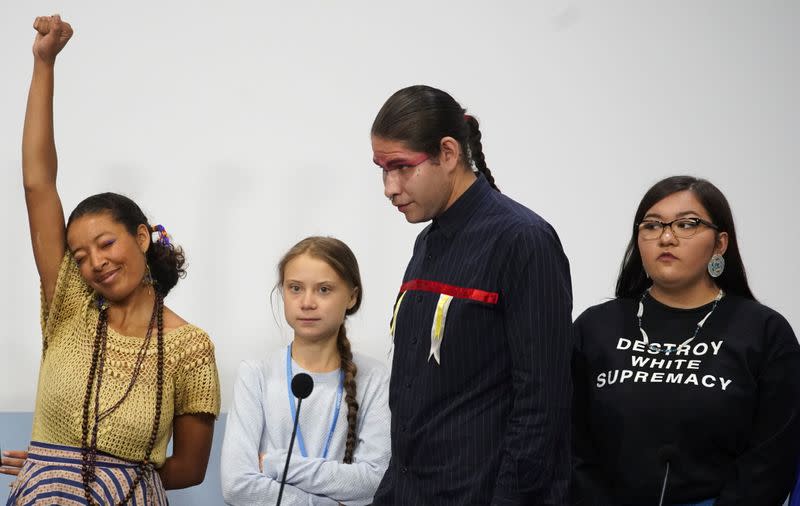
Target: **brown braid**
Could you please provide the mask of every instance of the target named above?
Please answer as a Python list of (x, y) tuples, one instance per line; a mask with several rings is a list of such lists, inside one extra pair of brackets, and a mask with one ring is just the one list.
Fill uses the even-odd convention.
[(93, 346), (92, 359), (89, 371), (85, 396), (83, 405), (82, 434), (82, 477), (84, 485), (84, 491), (88, 502), (90, 499), (90, 490), (87, 484), (94, 479), (93, 469), (90, 473), (90, 460), (91, 450), (88, 446), (89, 420), (89, 409), (99, 356), (100, 344), (103, 335), (107, 334), (107, 305), (101, 301), (99, 303), (99, 313)]
[(471, 115), (465, 115), (464, 117), (469, 129), (468, 144), (470, 157), (475, 166), (486, 178), (492, 188), (499, 192), (499, 188), (496, 186), (494, 178), (489, 168), (487, 167), (481, 141), (482, 136), (477, 119)]
[(337, 339), (337, 346), (340, 356), (341, 368), (344, 372), (344, 378), (345, 400), (348, 407), (347, 416), (348, 428), (343, 462), (346, 464), (351, 464), (353, 460), (353, 455), (357, 440), (356, 435), (356, 427), (359, 405), (356, 399), (357, 386), (355, 380), (358, 370), (356, 365), (353, 360), (350, 342), (346, 335), (346, 330), (344, 322), (340, 327)]
[[(93, 506), (97, 504), (91, 496), (91, 483), (95, 478), (98, 427), (101, 419), (109, 415), (119, 407), (127, 396), (138, 378), (145, 353), (151, 340), (154, 320), (157, 324), (157, 382), (155, 416), (144, 459), (136, 468), (136, 476), (124, 498), (116, 506), (123, 506), (130, 501), (144, 474), (152, 470), (150, 459), (155, 446), (160, 422), (162, 405), (164, 357), (163, 326), (163, 295), (156, 292), (153, 311), (147, 333), (137, 358), (137, 362), (132, 373), (130, 384), (119, 401), (102, 413), (99, 412), (99, 403), (106, 349), (108, 324), (107, 304), (101, 300), (97, 326), (83, 407), (82, 440), (82, 479), (84, 487), (84, 495), (88, 505)], [(91, 433), (91, 442), (89, 442), (89, 408), (94, 390), (94, 418)]]

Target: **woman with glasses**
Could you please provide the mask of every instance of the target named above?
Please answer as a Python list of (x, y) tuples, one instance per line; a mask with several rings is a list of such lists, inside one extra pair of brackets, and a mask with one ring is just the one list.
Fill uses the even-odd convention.
[(800, 449), (800, 346), (788, 322), (778, 313), (757, 302), (749, 288), (739, 251), (731, 210), (723, 194), (709, 181), (678, 175), (658, 182), (646, 193), (638, 207), (616, 287), (616, 298), (585, 311), (575, 322), (574, 378), (574, 458), (573, 503), (583, 505), (781, 505), (791, 489)]

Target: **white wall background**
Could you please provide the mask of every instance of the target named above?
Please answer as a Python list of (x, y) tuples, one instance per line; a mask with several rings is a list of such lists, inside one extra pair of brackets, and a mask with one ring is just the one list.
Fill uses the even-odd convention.
[(378, 168), (372, 165), (368, 133), (374, 114), (394, 90), (424, 82), (448, 90), (481, 121), (486, 157), (502, 190), (546, 217), (557, 228), (572, 266), (575, 314), (611, 295), (636, 204), (650, 184), (668, 175), (688, 173), (709, 178), (724, 190), (734, 210), (744, 258), (756, 297), (783, 313), (800, 331), (797, 202), (800, 118), (800, 3), (789, 1), (450, 1), (163, 2), (33, 1), (0, 4), (0, 245), (0, 348), (3, 352), (0, 411), (32, 410), (40, 349), (37, 278), (30, 249), (21, 182), (20, 140), (31, 67), (32, 21), (36, 15), (60, 12), (77, 33), (58, 61), (55, 113), (60, 162), (59, 187), (67, 211), (88, 194), (109, 190), (125, 193), (139, 202), (154, 222), (165, 224), (189, 255), (190, 271), (167, 301), (181, 315), (206, 329), (216, 342), (226, 410), (237, 364), (289, 340), (289, 332), (278, 329), (269, 300), (277, 259), (292, 243), (309, 234), (335, 235), (351, 245), (361, 263), (367, 300), (349, 326), (355, 348), (385, 359), (389, 313), (419, 226), (410, 226), (383, 198)]

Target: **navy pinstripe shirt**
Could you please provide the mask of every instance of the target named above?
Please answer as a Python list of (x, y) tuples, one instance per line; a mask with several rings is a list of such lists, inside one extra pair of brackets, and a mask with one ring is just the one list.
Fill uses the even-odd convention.
[[(481, 174), (467, 191), (418, 235), (401, 291), (402, 299), (395, 318), (394, 353), (390, 390), (392, 460), (375, 497), (375, 505), (512, 505), (565, 504), (569, 474), (569, 406), (571, 395), (569, 364), (571, 345), (571, 291), (569, 265), (554, 229), (537, 214), (492, 189)], [(440, 363), (430, 356), (431, 336), (442, 293), (453, 295), (445, 319), (440, 348)]]

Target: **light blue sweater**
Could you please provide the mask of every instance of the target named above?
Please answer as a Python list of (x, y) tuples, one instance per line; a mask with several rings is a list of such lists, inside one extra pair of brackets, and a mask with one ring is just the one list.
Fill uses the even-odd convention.
[[(299, 424), (309, 457), (302, 457), (296, 441), (294, 446), (282, 500), (282, 505), (350, 505), (369, 504), (388, 465), (390, 457), (390, 414), (388, 406), (388, 370), (381, 362), (354, 352), (354, 361), (358, 368), (356, 377), (358, 409), (356, 432), (357, 441), (352, 465), (343, 463), (347, 430), (347, 406), (343, 396), (327, 459), (321, 457), (332, 420), (340, 372), (314, 373), (303, 370), (292, 360), (292, 373), (307, 372), (314, 379), (314, 388), (310, 396), (302, 402)], [(270, 504), (276, 502), (293, 424), (288, 395), (285, 348), (281, 348), (264, 361), (246, 361), (241, 363), (234, 389), (234, 398), (227, 420), (221, 458), (221, 479), (224, 499), (227, 504), (238, 506)], [(259, 470), (259, 454), (266, 454), (263, 472)]]

